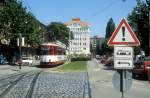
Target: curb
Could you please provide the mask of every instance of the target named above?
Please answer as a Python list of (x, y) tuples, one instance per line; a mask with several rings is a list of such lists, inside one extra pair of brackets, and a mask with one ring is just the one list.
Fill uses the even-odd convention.
[(86, 77), (85, 81), (84, 90), (84, 98), (91, 98), (91, 91), (89, 81), (89, 76), (87, 71), (86, 74), (85, 79)]

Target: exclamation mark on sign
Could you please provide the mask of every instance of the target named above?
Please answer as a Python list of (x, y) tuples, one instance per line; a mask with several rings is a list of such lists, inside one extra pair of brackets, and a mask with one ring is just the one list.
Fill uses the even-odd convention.
[(122, 30), (122, 41), (125, 41), (125, 27), (123, 25)]

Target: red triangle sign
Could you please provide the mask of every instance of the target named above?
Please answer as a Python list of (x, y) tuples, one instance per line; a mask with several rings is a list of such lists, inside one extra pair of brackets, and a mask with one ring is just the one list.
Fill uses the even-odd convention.
[(128, 23), (127, 23), (125, 19), (122, 19), (120, 23), (113, 33), (112, 34), (112, 35), (108, 41), (108, 43), (107, 43), (109, 46), (120, 45), (135, 46), (139, 46), (140, 44), (140, 43), (137, 37), (133, 31), (132, 30)]

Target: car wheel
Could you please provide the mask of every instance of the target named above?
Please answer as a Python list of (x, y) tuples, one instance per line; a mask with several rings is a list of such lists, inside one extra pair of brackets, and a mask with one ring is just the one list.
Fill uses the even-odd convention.
[(134, 73), (132, 73), (132, 77), (135, 79), (136, 78), (136, 74)]

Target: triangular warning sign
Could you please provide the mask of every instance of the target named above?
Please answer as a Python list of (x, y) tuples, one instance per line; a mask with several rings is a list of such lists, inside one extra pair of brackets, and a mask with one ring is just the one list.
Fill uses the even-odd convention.
[(134, 32), (132, 30), (128, 23), (127, 23), (125, 19), (122, 19), (120, 23), (113, 33), (112, 34), (112, 35), (108, 41), (108, 43), (107, 43), (109, 46), (120, 45), (135, 46), (139, 46), (140, 44), (140, 43)]

